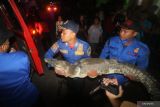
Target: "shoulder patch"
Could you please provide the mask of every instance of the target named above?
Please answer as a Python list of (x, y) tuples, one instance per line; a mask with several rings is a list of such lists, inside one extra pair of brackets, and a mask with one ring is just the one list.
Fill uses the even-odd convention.
[(134, 53), (138, 53), (139, 52), (139, 48), (135, 48), (134, 51)]
[(53, 44), (51, 48), (53, 52), (54, 51), (55, 52), (59, 47), (57, 42)]

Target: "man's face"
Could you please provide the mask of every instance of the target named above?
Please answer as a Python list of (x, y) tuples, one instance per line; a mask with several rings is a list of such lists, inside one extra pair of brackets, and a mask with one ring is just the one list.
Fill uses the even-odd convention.
[(121, 28), (120, 33), (120, 37), (122, 40), (134, 38), (137, 34), (137, 32), (133, 30), (124, 28)]
[(72, 31), (68, 29), (64, 29), (61, 34), (61, 40), (64, 42), (68, 42), (74, 38), (75, 36), (74, 32), (72, 32)]
[(60, 16), (58, 16), (58, 21), (62, 21), (62, 17)]
[(0, 50), (3, 52), (7, 52), (10, 46), (9, 40), (7, 40), (1, 45)]

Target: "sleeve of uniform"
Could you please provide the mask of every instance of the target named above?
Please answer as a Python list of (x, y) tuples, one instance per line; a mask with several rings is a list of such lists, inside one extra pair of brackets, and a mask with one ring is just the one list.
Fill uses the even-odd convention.
[(91, 50), (91, 48), (89, 44), (87, 44), (85, 49), (84, 50), (84, 58), (90, 58)]
[(104, 59), (109, 57), (109, 51), (110, 53), (109, 48), (109, 39), (105, 44), (104, 49), (103, 47), (102, 51), (100, 55), (101, 56), (99, 57)]
[(28, 58), (27, 54), (25, 54), (26, 56), (26, 62), (28, 70), (27, 74), (28, 73), (29, 75), (30, 71), (30, 65), (29, 56)]
[[(17, 58), (22, 59), (20, 60), (21, 62), (21, 68), (22, 66), (24, 70), (25, 69), (24, 71), (27, 71), (25, 72), (27, 77), (28, 75), (29, 77), (30, 69), (30, 63), (29, 58), (27, 54), (21, 51), (18, 51), (16, 52), (18, 56)], [(13, 54), (14, 54), (14, 53), (13, 52)]]
[(47, 58), (53, 58), (54, 55), (58, 52), (59, 48), (58, 42), (55, 43), (49, 48), (47, 52), (46, 52), (44, 57)]
[(141, 52), (137, 61), (137, 67), (141, 69), (142, 70), (146, 70), (147, 66), (148, 68), (149, 60), (149, 56), (150, 52), (148, 48), (148, 46), (146, 49)]

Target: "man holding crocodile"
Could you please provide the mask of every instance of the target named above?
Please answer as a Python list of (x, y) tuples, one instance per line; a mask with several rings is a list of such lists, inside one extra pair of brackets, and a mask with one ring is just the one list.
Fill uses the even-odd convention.
[[(149, 58), (149, 50), (148, 46), (141, 42), (136, 39), (135, 37), (139, 31), (140, 30), (140, 26), (138, 23), (138, 22), (131, 20), (127, 19), (121, 26), (121, 28), (119, 34), (111, 38), (106, 42), (102, 51), (100, 55), (100, 58), (104, 59), (106, 58), (110, 59), (114, 59), (121, 63), (127, 63), (135, 65), (138, 68), (142, 70), (146, 70), (147, 66), (148, 68)], [(128, 80), (122, 75), (113, 74), (111, 75), (107, 76), (113, 78), (117, 78), (119, 83), (122, 84)]]
[[(45, 54), (45, 58), (53, 58), (53, 56), (59, 52), (60, 52), (65, 60), (71, 64), (73, 64), (77, 62), (79, 60), (84, 58), (88, 58), (90, 57), (91, 49), (88, 43), (77, 38), (76, 36), (79, 29), (79, 28), (78, 24), (71, 20), (67, 20), (61, 27), (62, 27), (61, 39), (59, 40), (51, 46), (51, 47)], [(67, 85), (69, 89), (70, 94), (69, 94), (71, 98), (75, 99), (75, 96), (79, 95), (80, 97), (82, 92), (82, 90), (84, 86), (84, 79), (78, 78), (66, 78), (67, 82)], [(58, 69), (56, 66), (55, 69), (56, 74), (63, 75), (65, 71)], [(50, 66), (49, 64), (48, 66)], [(59, 85), (61, 85), (60, 83)], [(77, 96), (76, 98), (78, 98)]]

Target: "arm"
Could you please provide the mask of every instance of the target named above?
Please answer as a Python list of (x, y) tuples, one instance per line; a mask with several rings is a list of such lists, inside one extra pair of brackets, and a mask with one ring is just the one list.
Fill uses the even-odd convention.
[(52, 48), (49, 48), (47, 52), (46, 52), (44, 57), (47, 58), (53, 58), (53, 57), (59, 50), (59, 46), (57, 41), (56, 43), (55, 43), (50, 47)]
[(103, 30), (101, 25), (100, 27), (100, 37), (98, 38), (100, 38), (99, 42), (103, 42)]
[(104, 59), (108, 57), (109, 57), (109, 51), (110, 53), (109, 48), (109, 42), (110, 44), (109, 39), (105, 44), (104, 48), (103, 48), (101, 53), (99, 57)]
[(102, 37), (103, 30), (101, 25), (100, 28), (100, 34)]
[[(119, 86), (119, 94), (117, 95), (115, 95), (106, 90), (105, 93), (111, 103), (113, 107), (120, 107), (120, 106), (122, 102), (119, 98), (123, 95), (123, 91), (122, 86)], [(104, 77), (103, 82), (106, 86), (110, 83), (117, 85), (118, 85), (118, 83), (117, 79), (113, 79), (105, 78)]]
[(92, 28), (92, 26), (90, 26), (88, 30), (88, 35), (90, 35)]
[(21, 70), (25, 75), (25, 77), (26, 75), (28, 79), (29, 78), (30, 70), (30, 61), (28, 56), (25, 52), (21, 51), (17, 51), (10, 54), (14, 54), (13, 55), (15, 59), (15, 60), (19, 60), (18, 63), (15, 63), (19, 65), (15, 65), (15, 66), (19, 66), (19, 69), (23, 69)]
[(93, 27), (92, 29), (92, 25), (91, 25), (88, 30), (88, 36), (87, 40), (90, 41), (90, 37), (92, 32)]
[(91, 48), (88, 43), (87, 45), (84, 49), (84, 57), (82, 58), (90, 58), (91, 50)]
[(140, 54), (138, 58), (137, 59), (137, 63), (136, 64), (139, 69), (144, 70), (148, 67), (149, 59), (149, 50), (148, 48), (145, 52), (141, 53)]
[(122, 87), (123, 86), (119, 86), (119, 94), (118, 95), (114, 95), (111, 93), (107, 91), (106, 90), (106, 94), (113, 107), (120, 107), (120, 106), (122, 102), (119, 98), (121, 97), (123, 92)]

